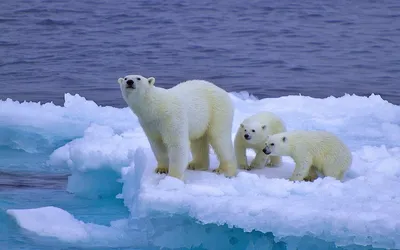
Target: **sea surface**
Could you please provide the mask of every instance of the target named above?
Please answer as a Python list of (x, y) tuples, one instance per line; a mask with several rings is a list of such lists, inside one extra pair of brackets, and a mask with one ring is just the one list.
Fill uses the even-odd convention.
[(299, 94), (314, 97), (342, 96), (346, 93), (367, 96), (374, 93), (394, 104), (400, 104), (400, 3), (396, 0), (374, 1), (351, 0), (261, 1), (213, 1), (209, 0), (193, 1), (161, 1), (157, 0), (113, 1), (88, 1), (3, 0), (0, 4), (0, 98), (62, 104), (64, 93), (78, 93), (101, 105), (125, 106), (116, 85), (119, 77), (129, 74), (138, 74), (155, 77), (157, 86), (170, 87), (187, 79), (204, 79), (212, 81), (229, 91), (247, 91), (260, 98)]
[[(0, 249), (52, 250), (59, 249), (142, 249), (319, 250), (400, 249), (400, 143), (400, 4), (399, 0), (371, 1), (354, 0), (256, 1), (191, 1), (181, 0), (89, 1), (1, 0), (0, 9)], [(320, 179), (313, 183), (292, 183), (287, 181), (294, 164), (286, 158), (281, 168), (244, 172), (232, 181), (208, 172), (201, 173), (188, 171), (185, 186), (152, 172), (156, 162), (141, 127), (122, 99), (117, 79), (128, 74), (156, 77), (156, 85), (168, 88), (188, 79), (202, 79), (211, 81), (229, 92), (235, 106), (234, 130), (248, 115), (265, 110), (274, 110), (286, 122), (288, 129), (319, 129), (334, 132), (349, 146), (354, 158), (352, 168), (343, 183), (328, 178)], [(212, 167), (218, 164), (212, 153)]]

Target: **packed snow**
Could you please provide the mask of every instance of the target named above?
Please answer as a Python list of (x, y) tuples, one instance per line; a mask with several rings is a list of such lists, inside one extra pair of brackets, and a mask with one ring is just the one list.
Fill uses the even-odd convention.
[[(232, 138), (241, 121), (249, 115), (265, 110), (274, 112), (284, 120), (288, 129), (325, 130), (335, 133), (350, 147), (354, 158), (353, 163), (343, 182), (328, 178), (320, 178), (313, 182), (292, 182), (288, 180), (294, 167), (292, 159), (284, 156), (282, 166), (240, 172), (237, 177), (229, 179), (209, 171), (186, 171), (184, 182), (154, 173), (156, 162), (146, 137), (132, 112), (127, 108), (100, 107), (84, 98), (67, 94), (65, 107), (58, 107), (52, 104), (20, 103), (9, 100), (0, 102), (1, 125), (24, 133), (33, 132), (50, 145), (54, 134), (60, 137), (59, 144), (64, 140), (71, 140), (56, 148), (49, 158), (49, 164), (55, 168), (69, 167), (72, 174), (69, 179), (68, 191), (82, 196), (93, 197), (114, 197), (122, 199), (131, 212), (132, 218), (150, 216), (154, 212), (188, 215), (200, 223), (226, 225), (248, 231), (271, 232), (279, 239), (284, 240), (294, 236), (312, 236), (341, 245), (357, 244), (383, 247), (400, 248), (400, 193), (400, 107), (382, 100), (380, 96), (363, 97), (348, 95), (338, 98), (317, 99), (303, 96), (291, 96), (259, 100), (247, 97), (243, 94), (230, 94), (236, 107)], [(67, 229), (49, 230), (34, 224), (37, 213), (50, 208), (37, 208), (40, 210), (9, 210), (21, 227), (39, 234), (53, 236), (65, 241), (72, 240), (60, 235)], [(56, 219), (49, 218), (49, 225), (69, 224), (78, 229), (73, 237), (80, 239), (87, 237), (87, 227), (66, 212), (52, 208)], [(16, 145), (15, 138), (5, 138), (0, 143), (12, 147)], [(218, 167), (216, 156), (212, 152), (211, 169)], [(249, 151), (250, 160), (255, 154)], [(44, 116), (39, 120), (38, 113)], [(29, 121), (24, 115), (29, 115)]]

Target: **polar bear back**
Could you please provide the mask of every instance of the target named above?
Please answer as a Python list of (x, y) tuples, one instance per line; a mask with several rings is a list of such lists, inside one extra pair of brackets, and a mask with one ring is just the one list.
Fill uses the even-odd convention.
[[(190, 139), (196, 139), (203, 135), (211, 123), (220, 121), (228, 121), (232, 119), (234, 110), (232, 102), (228, 94), (224, 90), (209, 82), (204, 80), (190, 80), (181, 83), (169, 89), (168, 92), (176, 98), (177, 98), (184, 104), (186, 115), (188, 119)], [(229, 119), (225, 119), (227, 115)]]
[(293, 159), (302, 159), (305, 155), (310, 154), (312, 155), (313, 165), (321, 171), (327, 166), (333, 166), (336, 168), (343, 168), (343, 170), (347, 169), (351, 165), (352, 157), (351, 153), (347, 146), (338, 138), (332, 133), (324, 131), (291, 131), (286, 133), (288, 141), (293, 148), (292, 152), (293, 154)]

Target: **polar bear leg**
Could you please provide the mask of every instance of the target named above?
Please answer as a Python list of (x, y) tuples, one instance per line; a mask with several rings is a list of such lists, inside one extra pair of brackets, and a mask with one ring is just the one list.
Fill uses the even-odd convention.
[(232, 177), (236, 175), (237, 171), (237, 165), (234, 153), (233, 148), (231, 137), (231, 130), (229, 130), (229, 125), (225, 125), (224, 130), (219, 130), (221, 129), (215, 130), (213, 128), (210, 134), (209, 133), (210, 143), (214, 150), (217, 156), (220, 163), (219, 167), (214, 171), (218, 173), (224, 173), (228, 177)]
[(167, 149), (161, 138), (157, 136), (154, 136), (148, 129), (147, 124), (141, 124), (142, 128), (145, 133), (146, 137), (147, 137), (153, 153), (157, 161), (157, 166), (155, 170), (156, 173), (168, 173), (168, 154)]
[(168, 175), (176, 178), (182, 180), (184, 172), (187, 167), (188, 161), (188, 149), (184, 147), (180, 146), (170, 146), (168, 147), (169, 157), (169, 168)]
[(249, 168), (247, 169), (249, 170), (255, 168), (261, 168), (265, 166), (267, 162), (268, 158), (268, 156), (261, 150), (257, 152), (255, 157), (251, 163)]
[(282, 157), (280, 156), (269, 156), (270, 158), (270, 160), (268, 164), (266, 165), (269, 166), (276, 166), (280, 164), (281, 164), (282, 160)]
[(149, 142), (152, 150), (157, 160), (158, 165), (157, 166), (155, 170), (156, 173), (168, 173), (168, 167), (169, 161), (167, 151), (167, 149), (161, 140), (155, 140), (149, 139)]
[(344, 172), (346, 172), (342, 169), (337, 169), (336, 166), (328, 165), (329, 166), (324, 166), (324, 168), (322, 170), (323, 175), (335, 178), (338, 180), (342, 180), (344, 176)]
[(247, 162), (246, 149), (245, 147), (240, 144), (241, 139), (237, 137), (236, 136), (234, 142), (234, 147), (237, 163), (238, 167), (242, 169), (248, 169), (249, 167)]
[(168, 124), (163, 127), (162, 136), (166, 146), (168, 154), (169, 161), (169, 165), (168, 176), (174, 177), (178, 179), (183, 180), (184, 172), (186, 169), (188, 164), (189, 150), (189, 136), (188, 127), (183, 118), (178, 118), (174, 121), (178, 121), (176, 123)]
[(295, 169), (291, 177), (290, 178), (291, 181), (297, 181), (295, 180), (301, 181), (308, 176), (312, 163), (313, 162), (309, 159), (306, 159), (300, 162), (295, 161), (296, 164)]
[(188, 169), (195, 170), (208, 170), (209, 166), (209, 144), (208, 139), (206, 134), (201, 137), (197, 139), (190, 142), (190, 146), (193, 159), (188, 165)]
[(304, 179), (306, 181), (307, 181), (311, 182), (317, 179), (318, 177), (318, 175), (316, 171), (316, 168), (312, 166), (309, 171), (308, 177), (307, 175)]

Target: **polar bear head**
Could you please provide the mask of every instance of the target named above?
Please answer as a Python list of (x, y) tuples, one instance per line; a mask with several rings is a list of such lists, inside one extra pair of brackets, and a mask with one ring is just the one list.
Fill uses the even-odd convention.
[(281, 156), (290, 155), (292, 148), (291, 144), (288, 138), (288, 136), (283, 133), (280, 133), (268, 136), (263, 151), (266, 155), (270, 155)]
[(239, 136), (243, 139), (247, 141), (247, 143), (254, 145), (264, 144), (267, 138), (267, 133), (265, 133), (267, 129), (267, 126), (254, 121), (252, 122), (243, 122), (240, 126), (239, 131), (240, 135)]
[(144, 94), (145, 92), (153, 87), (155, 82), (155, 78), (153, 77), (148, 78), (148, 79), (140, 75), (128, 75), (123, 78), (119, 78), (118, 81), (123, 97), (127, 102), (136, 99)]

